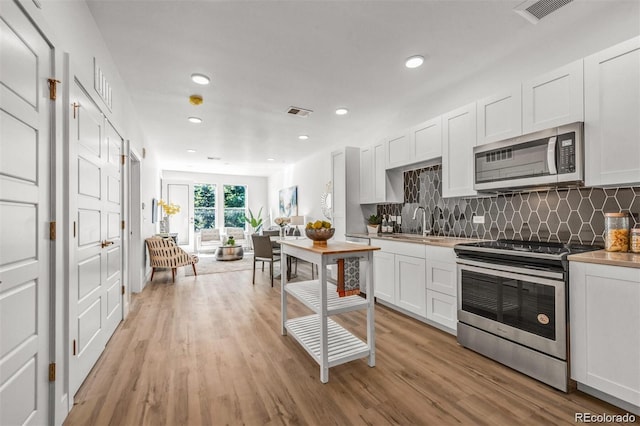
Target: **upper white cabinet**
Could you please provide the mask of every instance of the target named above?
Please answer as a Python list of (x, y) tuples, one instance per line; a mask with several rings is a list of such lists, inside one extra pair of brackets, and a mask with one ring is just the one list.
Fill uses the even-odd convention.
[(373, 146), (361, 149), (360, 162), (360, 177), (359, 181), (361, 190), (359, 201), (363, 204), (386, 203), (400, 203), (404, 201), (404, 186), (403, 173), (399, 170), (391, 170), (387, 171), (386, 154), (387, 143), (383, 141)]
[(505, 92), (482, 99), (477, 102), (477, 145), (481, 145), (501, 140), (519, 136), (522, 134), (522, 87), (519, 85)]
[(405, 134), (389, 139), (386, 145), (386, 155), (387, 161), (386, 168), (393, 168), (406, 165), (412, 163), (412, 144), (408, 134)]
[(570, 262), (570, 315), (571, 379), (636, 406), (636, 413), (640, 413), (640, 331), (638, 327), (640, 323), (640, 269), (574, 262)]
[(454, 197), (474, 196), (478, 193), (473, 190), (473, 175), (474, 171), (473, 156), (473, 148), (476, 144), (477, 125), (476, 120), (476, 103), (474, 102), (463, 107), (442, 115), (443, 136), (442, 141), (442, 151), (443, 197)]
[(439, 115), (439, 117), (424, 122), (412, 128), (410, 134), (410, 138), (413, 142), (413, 149), (412, 154), (416, 162), (431, 160), (442, 156), (442, 119)]
[(387, 169), (391, 169), (431, 160), (442, 156), (442, 131), (441, 116), (422, 123), (409, 129), (406, 133), (395, 137), (388, 140), (386, 147)]
[(640, 116), (640, 36), (632, 39), (585, 58), (585, 182), (586, 186), (640, 184), (640, 125), (638, 121)]
[(583, 60), (581, 59), (524, 83), (522, 89), (523, 133), (525, 134), (584, 120), (583, 73)]

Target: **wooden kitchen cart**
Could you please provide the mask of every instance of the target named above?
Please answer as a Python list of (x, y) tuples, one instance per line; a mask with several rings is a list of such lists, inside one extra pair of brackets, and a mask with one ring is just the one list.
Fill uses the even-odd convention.
[[(379, 248), (366, 245), (336, 241), (328, 241), (326, 246), (314, 245), (310, 239), (281, 241), (282, 252), (281, 295), (282, 336), (288, 333), (300, 343), (320, 366), (320, 379), (322, 383), (328, 383), (328, 368), (368, 356), (368, 366), (375, 366), (374, 290), (373, 285), (373, 252)], [(366, 293), (366, 298), (357, 295), (342, 297), (337, 296), (336, 285), (327, 282), (327, 265), (336, 265), (339, 259), (358, 257), (361, 262), (366, 261), (365, 280), (360, 277), (360, 289)], [(367, 309), (367, 342), (362, 341), (328, 317), (350, 311)], [(287, 283), (287, 256), (292, 256), (318, 265), (319, 279), (315, 280), (291, 283)], [(312, 315), (287, 319), (287, 295), (293, 296), (314, 312)]]

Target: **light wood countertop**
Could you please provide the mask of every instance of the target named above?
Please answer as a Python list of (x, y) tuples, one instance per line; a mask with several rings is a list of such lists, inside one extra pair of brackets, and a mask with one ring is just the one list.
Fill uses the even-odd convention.
[(368, 238), (372, 240), (380, 240), (404, 242), (426, 245), (438, 246), (452, 248), (457, 244), (484, 241), (484, 240), (479, 239), (439, 236), (422, 236), (415, 234), (405, 234), (401, 233), (387, 234), (379, 234), (351, 233), (346, 235), (349, 237)]
[(321, 254), (338, 254), (356, 252), (380, 250), (378, 249), (380, 248), (372, 246), (348, 242), (328, 240), (326, 245), (314, 245), (312, 239), (301, 239), (297, 240), (280, 240), (279, 243), (284, 246), (290, 246)]
[(640, 268), (640, 253), (632, 253), (610, 252), (603, 250), (589, 252), (571, 255), (567, 257), (569, 261), (600, 264), (606, 265), (636, 268)]

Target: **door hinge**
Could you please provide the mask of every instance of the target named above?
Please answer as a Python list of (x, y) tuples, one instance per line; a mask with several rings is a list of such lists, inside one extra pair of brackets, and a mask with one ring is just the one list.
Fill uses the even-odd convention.
[(76, 119), (76, 114), (77, 110), (80, 106), (81, 105), (75, 102), (71, 104), (73, 108), (73, 118)]
[(125, 165), (126, 161), (126, 155), (122, 154), (121, 157), (121, 164), (124, 165)]
[(74, 357), (77, 353), (77, 344), (75, 339), (74, 338), (72, 348), (73, 355)]
[(56, 364), (54, 363), (50, 363), (49, 366), (49, 381), (52, 382), (56, 380)]
[(125, 227), (125, 222), (123, 219), (121, 222), (121, 229), (123, 229), (124, 231)]
[(58, 83), (62, 83), (58, 80), (49, 78), (50, 79), (47, 79), (49, 87), (49, 92), (50, 100), (56, 100), (57, 94), (56, 92)]
[(50, 222), (49, 230), (50, 232), (50, 240), (56, 240), (56, 223), (57, 222), (54, 221)]
[(124, 284), (121, 288), (122, 295), (126, 294), (125, 293), (125, 288)]

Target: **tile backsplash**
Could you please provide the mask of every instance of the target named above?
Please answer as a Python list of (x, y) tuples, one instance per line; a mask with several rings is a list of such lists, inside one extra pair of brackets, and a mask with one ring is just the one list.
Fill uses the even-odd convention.
[[(553, 189), (542, 191), (501, 194), (483, 198), (442, 198), (442, 173), (440, 165), (406, 172), (404, 178), (405, 203), (377, 205), (377, 214), (401, 215), (401, 225), (396, 225), (395, 232), (414, 233), (422, 232), (422, 212), (418, 212), (417, 219), (413, 220), (414, 211), (419, 206), (425, 207), (427, 218), (427, 229), (433, 226), (433, 233), (440, 235), (488, 239), (498, 239), (502, 238), (535, 241), (569, 242), (604, 245), (604, 213), (622, 211), (631, 213), (631, 227), (640, 226), (640, 187), (610, 188), (589, 188)], [(473, 224), (473, 216), (484, 216), (484, 224)]]

